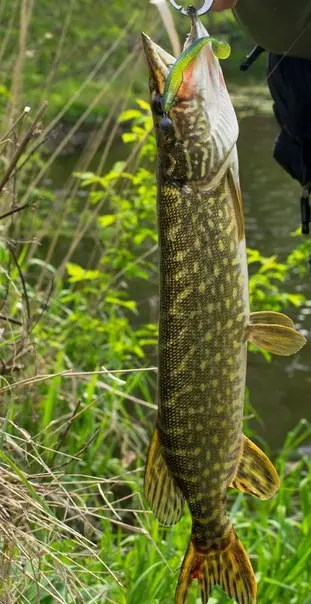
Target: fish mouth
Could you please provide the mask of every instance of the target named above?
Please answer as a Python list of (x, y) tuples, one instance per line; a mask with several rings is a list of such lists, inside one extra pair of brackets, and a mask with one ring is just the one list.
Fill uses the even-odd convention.
[[(142, 32), (142, 39), (145, 55), (148, 63), (151, 89), (155, 90), (157, 94), (163, 95), (166, 81), (170, 69), (178, 58), (165, 51), (162, 47), (157, 44), (146, 34)], [(203, 51), (201, 51), (200, 56), (191, 62), (184, 76), (185, 81), (188, 85), (183, 87), (181, 96), (185, 97), (185, 95), (189, 97), (193, 96), (200, 83), (200, 89), (204, 80), (209, 80), (212, 72), (212, 67), (218, 66), (218, 61), (214, 55), (210, 44), (207, 44)], [(191, 22), (191, 30), (184, 44), (183, 51), (192, 45), (195, 41), (208, 35), (209, 34), (197, 15), (196, 10), (189, 14)]]
[(143, 46), (149, 69), (150, 85), (151, 90), (157, 94), (163, 96), (166, 81), (170, 69), (177, 59), (167, 52), (154, 42), (149, 36), (142, 32), (142, 38)]

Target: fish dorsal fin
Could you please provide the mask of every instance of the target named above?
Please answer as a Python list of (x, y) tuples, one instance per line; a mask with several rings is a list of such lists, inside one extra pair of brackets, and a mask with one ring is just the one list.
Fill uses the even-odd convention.
[(184, 497), (182, 492), (171, 473), (162, 454), (158, 428), (155, 427), (149, 447), (147, 458), (144, 481), (144, 486), (145, 496), (154, 514), (161, 524), (169, 526), (177, 523), (183, 514), (184, 510)]
[(245, 436), (243, 434), (242, 453), (236, 474), (230, 485), (232, 487), (238, 490), (257, 497), (261, 499), (270, 499), (278, 489), (280, 485), (280, 481), (276, 470), (271, 462), (261, 449)]
[(248, 337), (249, 341), (270, 353), (281, 356), (288, 356), (296, 353), (306, 344), (306, 340), (303, 335), (291, 327), (282, 324), (260, 323), (252, 322), (248, 328)]
[(261, 324), (272, 324), (281, 325), (292, 328), (295, 328), (294, 322), (289, 317), (282, 313), (271, 311), (262, 311), (258, 312), (254, 312), (250, 314), (250, 322), (252, 325)]
[(230, 168), (227, 173), (227, 179), (232, 198), (238, 233), (238, 237), (239, 241), (243, 240), (245, 236), (244, 225), (244, 221), (243, 204), (240, 187), (235, 181), (233, 173)]

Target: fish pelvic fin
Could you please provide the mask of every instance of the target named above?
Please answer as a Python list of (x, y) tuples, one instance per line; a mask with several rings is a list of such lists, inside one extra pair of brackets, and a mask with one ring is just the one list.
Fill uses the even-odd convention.
[(276, 470), (271, 462), (261, 449), (254, 444), (250, 439), (243, 435), (242, 452), (236, 474), (230, 485), (231, 487), (243, 492), (257, 497), (264, 500), (269, 499), (274, 495), (279, 488), (280, 484), (280, 480)]
[(237, 537), (233, 527), (228, 539), (228, 544), (222, 549), (211, 548), (211, 550), (203, 553), (195, 548), (194, 539), (191, 540), (186, 553), (180, 573), (179, 579), (175, 596), (175, 604), (186, 604), (189, 591), (193, 580), (198, 579), (201, 595), (202, 604), (207, 604), (212, 590), (215, 585), (219, 585), (227, 595), (239, 604), (256, 604), (257, 585), (252, 567), (247, 554), (243, 546)]
[[(306, 343), (306, 338), (291, 326), (291, 320), (286, 317), (287, 321), (285, 325), (285, 316), (280, 313), (259, 313), (250, 317), (251, 322), (248, 328), (248, 337), (249, 341), (270, 353), (281, 356), (289, 356), (298, 352)], [(262, 315), (262, 319), (268, 318), (269, 321), (260, 323), (258, 315)], [(276, 322), (272, 323), (272, 314), (277, 314)]]
[(149, 447), (145, 471), (144, 482), (144, 488), (145, 496), (154, 514), (161, 524), (168, 526), (172, 526), (178, 522), (183, 514), (184, 510), (184, 496), (180, 488), (177, 484), (167, 465), (162, 452), (158, 428), (155, 427)]
[(295, 325), (291, 318), (284, 314), (279, 312), (271, 311), (261, 311), (257, 312), (252, 312), (250, 315), (250, 321), (251, 325), (262, 324), (272, 324), (281, 325), (295, 329)]

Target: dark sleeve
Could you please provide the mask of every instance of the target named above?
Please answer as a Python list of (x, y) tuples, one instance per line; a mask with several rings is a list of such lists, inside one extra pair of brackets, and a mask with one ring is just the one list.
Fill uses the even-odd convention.
[(237, 6), (234, 12), (242, 27), (255, 43), (274, 53), (311, 59), (311, 0), (238, 0)]

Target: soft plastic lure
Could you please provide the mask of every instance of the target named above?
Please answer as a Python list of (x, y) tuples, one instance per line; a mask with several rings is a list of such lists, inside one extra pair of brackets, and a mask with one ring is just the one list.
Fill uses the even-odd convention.
[(164, 113), (167, 113), (173, 106), (176, 96), (183, 81), (183, 74), (189, 65), (198, 55), (202, 49), (207, 43), (211, 42), (213, 51), (217, 58), (222, 59), (229, 58), (231, 51), (230, 45), (224, 41), (219, 41), (212, 37), (207, 36), (198, 39), (180, 55), (173, 65), (168, 75), (162, 100), (162, 108)]

